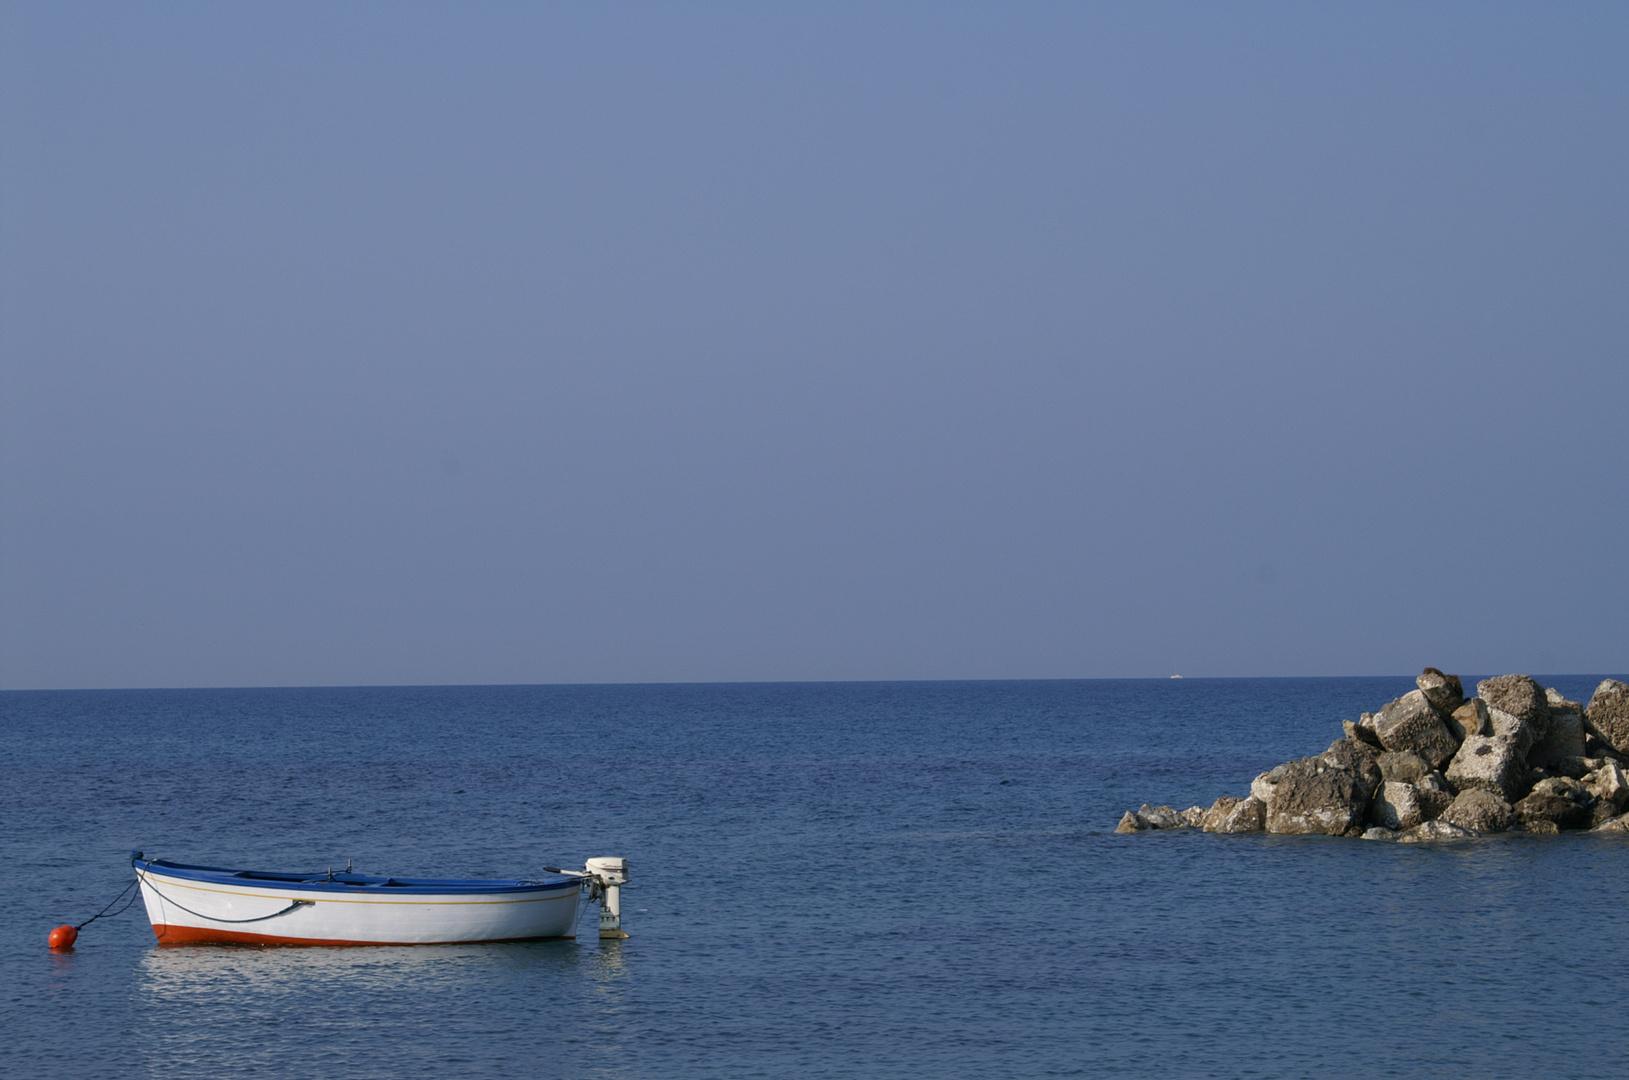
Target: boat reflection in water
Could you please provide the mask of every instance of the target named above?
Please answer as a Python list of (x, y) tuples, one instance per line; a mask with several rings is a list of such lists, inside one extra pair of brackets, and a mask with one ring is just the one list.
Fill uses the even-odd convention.
[[(525, 1074), (541, 1060), (610, 1078), (627, 1076), (623, 1055), (631, 1050), (623, 1002), (634, 974), (632, 958), (622, 941), (547, 940), (477, 945), (274, 948), (195, 946), (147, 949), (138, 964), (135, 999), (146, 1020), (132, 1046), (139, 1072), (172, 1079), (179, 1063), (187, 1076), (299, 1075), (321, 1067), (349, 1077), (402, 1076), (443, 1062), (454, 1074), (480, 1075), (506, 1068)], [(492, 1007), (497, 1001), (526, 1003), (523, 1009)], [(590, 1036), (597, 1048), (589, 1062), (584, 1040)], [(427, 1033), (421, 1049), (415, 1033)]]

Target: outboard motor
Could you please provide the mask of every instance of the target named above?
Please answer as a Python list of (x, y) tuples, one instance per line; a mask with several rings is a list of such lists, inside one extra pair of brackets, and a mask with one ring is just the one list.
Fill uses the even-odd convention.
[(620, 928), (620, 886), (629, 880), (628, 864), (626, 858), (600, 857), (588, 859), (585, 866), (585, 873), (591, 882), (591, 898), (596, 897), (600, 900), (599, 934), (600, 939), (626, 939), (630, 936)]

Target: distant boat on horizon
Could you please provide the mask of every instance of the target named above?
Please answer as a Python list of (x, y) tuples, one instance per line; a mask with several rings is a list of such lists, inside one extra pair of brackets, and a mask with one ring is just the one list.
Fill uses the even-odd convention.
[(1181, 679), (1184, 677), (1179, 674), (1174, 674), (1169, 678), (1174, 679)]

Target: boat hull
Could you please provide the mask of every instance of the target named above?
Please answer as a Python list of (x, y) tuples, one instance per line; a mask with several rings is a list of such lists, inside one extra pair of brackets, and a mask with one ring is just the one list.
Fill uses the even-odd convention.
[(226, 880), (228, 871), (215, 880), (195, 873), (168, 873), (160, 866), (138, 863), (136, 867), (146, 911), (160, 944), (347, 945), (388, 945), (490, 942), (574, 936), (581, 885), (574, 881), (544, 881), (529, 889), (525, 883), (507, 883), (484, 893), (464, 881), (443, 892), (429, 881), (403, 889), (346, 887), (340, 884)]

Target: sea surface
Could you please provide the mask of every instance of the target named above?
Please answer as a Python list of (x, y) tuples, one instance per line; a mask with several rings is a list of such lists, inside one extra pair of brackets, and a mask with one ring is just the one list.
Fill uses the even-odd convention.
[[(1416, 846), (1324, 838), (1111, 833), (1120, 813), (1143, 802), (1207, 805), (1277, 762), (1323, 750), (1349, 719), (1413, 687), (1409, 678), (12, 692), (0, 696), (0, 1075), (23, 1077), (1162, 1077), (1625, 1077), (1629, 1061), (1629, 839), (1578, 834)], [(141, 906), (87, 927), (72, 953), (47, 951), (49, 929), (89, 918), (129, 881), (128, 849), (178, 861), (266, 869), (329, 868), (412, 876), (520, 876), (606, 854), (630, 859), (622, 943), (596, 940), (591, 914), (579, 939), (503, 945), (360, 948), (157, 947)], [(1540, 678), (1583, 701), (1603, 675)]]

